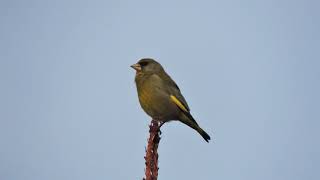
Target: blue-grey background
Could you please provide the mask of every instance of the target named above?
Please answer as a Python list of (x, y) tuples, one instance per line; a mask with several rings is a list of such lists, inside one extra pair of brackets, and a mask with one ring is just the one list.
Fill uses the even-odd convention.
[(115, 0), (85, 1), (1, 0), (0, 8), (0, 180), (118, 180), (141, 179), (144, 174), (144, 156), (150, 118), (146, 116), (139, 106), (134, 81), (134, 72), (129, 66), (142, 57), (153, 57), (160, 61), (180, 87), (200, 125), (211, 135), (213, 140), (208, 144), (194, 131), (182, 124), (175, 122), (165, 125), (159, 150), (160, 158), (159, 179), (248, 180), (316, 180), (320, 179), (320, 145), (319, 141), (320, 99), (320, 40), (319, 1), (304, 1), (281, 0), (259, 1), (247, 0), (201, 1), (171, 0), (153, 1), (119, 1)]

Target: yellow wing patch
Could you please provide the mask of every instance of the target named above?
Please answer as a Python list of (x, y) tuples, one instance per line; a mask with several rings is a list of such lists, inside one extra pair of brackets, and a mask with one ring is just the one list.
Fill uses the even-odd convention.
[(170, 99), (181, 109), (186, 112), (189, 112), (187, 109), (175, 96), (171, 95), (170, 94)]

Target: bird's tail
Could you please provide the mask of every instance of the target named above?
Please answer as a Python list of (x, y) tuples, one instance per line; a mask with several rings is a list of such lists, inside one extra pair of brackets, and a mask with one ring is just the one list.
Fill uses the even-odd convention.
[(188, 116), (184, 116), (187, 118), (181, 118), (184, 119), (180, 121), (182, 122), (195, 130), (201, 135), (206, 142), (209, 142), (210, 138), (211, 139), (209, 135), (201, 128), (200, 127), (191, 115), (189, 114)]
[(209, 142), (210, 138), (211, 139), (209, 135), (202, 129), (199, 127), (197, 130), (197, 131), (203, 138), (206, 142)]

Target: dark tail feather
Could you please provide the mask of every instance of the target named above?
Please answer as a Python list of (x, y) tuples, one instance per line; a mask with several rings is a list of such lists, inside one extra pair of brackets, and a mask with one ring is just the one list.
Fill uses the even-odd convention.
[(186, 117), (181, 119), (184, 119), (180, 121), (182, 122), (195, 130), (203, 137), (206, 142), (209, 142), (210, 138), (211, 139), (209, 135), (202, 129), (201, 129), (197, 123), (191, 115), (191, 114), (186, 115), (188, 116), (184, 116)]
[(197, 130), (198, 133), (203, 137), (205, 141), (209, 143), (210, 138), (211, 139), (209, 135), (203, 130), (199, 127)]

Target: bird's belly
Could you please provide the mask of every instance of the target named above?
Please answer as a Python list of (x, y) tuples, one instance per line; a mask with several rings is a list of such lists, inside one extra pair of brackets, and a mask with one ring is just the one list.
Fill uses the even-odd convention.
[(140, 91), (139, 95), (139, 99), (141, 106), (148, 115), (150, 116), (154, 119), (162, 121), (166, 121), (176, 119), (177, 113), (178, 115), (178, 110), (176, 106), (170, 101), (169, 95), (162, 91), (156, 88), (148, 88), (150, 89)]

